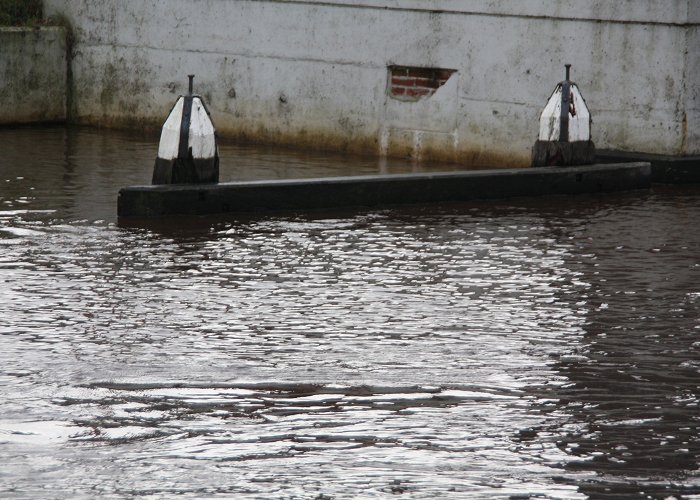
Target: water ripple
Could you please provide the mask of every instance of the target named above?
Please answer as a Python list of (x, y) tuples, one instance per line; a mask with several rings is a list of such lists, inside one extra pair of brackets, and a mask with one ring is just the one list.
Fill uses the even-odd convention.
[[(134, 227), (116, 224), (114, 201), (120, 185), (148, 182), (154, 143), (113, 133), (57, 129), (0, 130), (10, 161), (0, 164), (0, 376), (0, 448), (5, 459), (0, 482), (2, 497), (85, 497), (386, 498), (564, 498), (689, 497), (700, 494), (699, 298), (700, 240), (692, 225), (700, 216), (700, 194), (693, 186), (615, 195), (489, 202), (384, 210), (266, 216), (241, 219), (181, 219)], [(253, 178), (273, 173), (306, 175), (377, 171), (372, 161), (316, 157), (225, 146), (238, 162), (221, 166), (229, 178)], [(125, 150), (134, 161), (124, 166)]]

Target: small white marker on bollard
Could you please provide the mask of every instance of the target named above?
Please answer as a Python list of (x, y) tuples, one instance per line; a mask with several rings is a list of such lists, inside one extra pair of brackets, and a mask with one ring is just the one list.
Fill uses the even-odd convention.
[(219, 178), (219, 160), (215, 129), (203, 100), (199, 95), (193, 95), (193, 75), (189, 75), (189, 90), (187, 95), (180, 96), (171, 110), (162, 128), (160, 142), (152, 179), (152, 184), (180, 184), (217, 183)]
[(539, 136), (532, 149), (532, 166), (573, 165), (591, 164), (595, 162), (595, 147), (591, 137), (591, 116), (585, 101), (575, 83), (570, 80), (570, 64), (566, 64), (566, 79), (557, 85), (540, 116), (539, 125)]

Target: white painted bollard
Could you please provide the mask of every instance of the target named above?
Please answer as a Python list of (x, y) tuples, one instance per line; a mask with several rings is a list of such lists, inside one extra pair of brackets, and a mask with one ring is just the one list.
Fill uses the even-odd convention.
[(591, 116), (585, 101), (576, 84), (570, 80), (570, 64), (566, 64), (566, 79), (557, 85), (540, 116), (539, 125), (539, 135), (532, 152), (532, 166), (571, 165), (591, 164), (595, 162), (595, 147), (591, 137)]
[(171, 110), (162, 128), (157, 158), (155, 162), (152, 183), (157, 184), (217, 183), (219, 178), (219, 161), (215, 130), (207, 109), (201, 97), (192, 93), (194, 75), (189, 75), (189, 90), (187, 95), (180, 96)]

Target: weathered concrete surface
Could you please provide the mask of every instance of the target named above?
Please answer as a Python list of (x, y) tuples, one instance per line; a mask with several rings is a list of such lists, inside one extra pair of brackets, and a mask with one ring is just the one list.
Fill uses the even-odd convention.
[(687, 45), (685, 49), (685, 63), (687, 78), (684, 89), (685, 99), (683, 108), (684, 118), (682, 122), (682, 129), (684, 133), (684, 142), (681, 147), (682, 151), (686, 154), (700, 154), (700, 2), (695, 1), (690, 9), (689, 14), (695, 24), (687, 28)]
[[(697, 0), (555, 0), (506, 0), (488, 3), (481, 0), (142, 0), (44, 0), (47, 14), (64, 13), (74, 26), (77, 40), (73, 68), (75, 83), (75, 115), (83, 124), (160, 126), (176, 94), (184, 92), (184, 75), (194, 73), (220, 135), (255, 141), (451, 160), (466, 163), (523, 166), (530, 163), (530, 148), (538, 135), (538, 117), (567, 62), (573, 63), (572, 77), (585, 96), (593, 117), (593, 140), (601, 148), (675, 155), (700, 154), (699, 108), (698, 17)], [(426, 67), (457, 70), (433, 94), (414, 102), (390, 96), (389, 66)]]
[(28, 28), (0, 27), (0, 104), (0, 124), (18, 124), (23, 123), (64, 121), (66, 117), (67, 73), (66, 30), (61, 27)]
[(650, 184), (650, 163), (619, 164), (570, 167), (546, 167), (534, 169), (505, 169), (436, 173), (422, 173), (324, 178), (318, 179), (261, 181), (212, 184), (208, 185), (159, 185), (126, 187), (120, 191), (118, 201), (118, 216), (123, 217), (153, 217), (171, 215), (194, 215), (323, 209), (349, 207), (370, 207), (391, 205), (508, 198), (514, 197), (602, 192), (648, 188)]

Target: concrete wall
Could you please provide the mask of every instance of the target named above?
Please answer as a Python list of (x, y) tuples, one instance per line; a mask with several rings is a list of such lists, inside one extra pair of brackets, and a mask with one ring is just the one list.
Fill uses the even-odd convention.
[(64, 121), (66, 117), (67, 62), (66, 51), (66, 32), (64, 28), (54, 27), (42, 29), (2, 27), (0, 31), (0, 105), (0, 124), (16, 124), (20, 123)]
[[(486, 164), (526, 165), (538, 131), (538, 116), (557, 82), (563, 78), (565, 61), (573, 64), (572, 77), (579, 85), (593, 115), (593, 137), (598, 147), (676, 155), (700, 153), (699, 106), (698, 24), (700, 15), (696, 0), (501, 0), (495, 3), (478, 0), (132, 0), (44, 0), (47, 14), (64, 14), (74, 25), (76, 40), (73, 61), (75, 115), (80, 122), (104, 125), (161, 125), (178, 94), (186, 91), (187, 73), (196, 73), (195, 90), (205, 97), (220, 135), (250, 140), (377, 153), (412, 155)], [(452, 76), (432, 94), (413, 101), (391, 97), (391, 65), (453, 69)]]
[(700, 2), (694, 2), (694, 13), (695, 25), (688, 27), (685, 51), (685, 71), (686, 79), (684, 86), (685, 100), (682, 107), (683, 113), (682, 129), (684, 129), (685, 137), (681, 147), (682, 152), (688, 154), (700, 154), (700, 25)]

